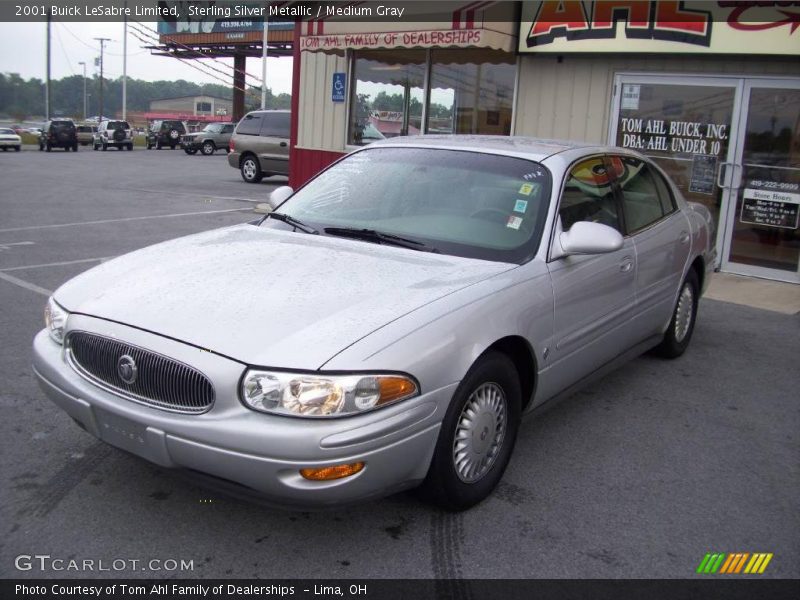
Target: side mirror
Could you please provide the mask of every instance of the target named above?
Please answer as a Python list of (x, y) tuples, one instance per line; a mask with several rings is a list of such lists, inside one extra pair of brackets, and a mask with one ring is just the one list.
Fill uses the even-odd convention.
[(271, 192), (266, 203), (274, 210), (276, 208), (291, 196), (294, 192), (293, 188), (289, 186), (281, 186)]
[(592, 222), (580, 221), (573, 224), (569, 231), (560, 234), (559, 239), (564, 255), (581, 254), (600, 254), (613, 252), (622, 248), (624, 241), (622, 235), (616, 230), (609, 226)]

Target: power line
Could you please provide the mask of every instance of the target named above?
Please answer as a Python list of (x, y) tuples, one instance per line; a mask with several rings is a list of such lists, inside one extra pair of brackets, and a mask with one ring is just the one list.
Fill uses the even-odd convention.
[(72, 74), (76, 76), (76, 74), (72, 66), (64, 46), (60, 35), (58, 29), (54, 32), (56, 33), (56, 37), (65, 59)]

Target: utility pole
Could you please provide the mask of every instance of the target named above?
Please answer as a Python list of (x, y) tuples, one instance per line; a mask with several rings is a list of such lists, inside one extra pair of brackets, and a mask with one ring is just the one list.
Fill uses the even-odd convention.
[(266, 101), (267, 83), (266, 79), (267, 75), (268, 37), (269, 27), (268, 23), (269, 3), (267, 1), (264, 19), (262, 49), (262, 73), (261, 108), (262, 110), (266, 108)]
[(83, 118), (85, 122), (87, 115), (87, 92), (86, 69), (86, 62), (79, 62), (78, 64), (83, 66)]
[(127, 0), (126, 0), (124, 4), (126, 16), (124, 18), (123, 49), (123, 71), (122, 94), (122, 119), (126, 121), (127, 103), (127, 30), (128, 26), (127, 21)]
[(50, 81), (51, 77), (51, 50), (50, 52), (51, 45), (50, 43), (51, 39), (51, 15), (48, 11), (47, 19), (46, 52), (46, 67), (45, 102), (45, 117), (46, 121), (50, 121), (50, 113), (51, 85)]
[(100, 42), (100, 72), (99, 105), (99, 120), (103, 119), (104, 102), (103, 99), (103, 67), (104, 45), (105, 41), (113, 41), (109, 38), (100, 38), (93, 38)]

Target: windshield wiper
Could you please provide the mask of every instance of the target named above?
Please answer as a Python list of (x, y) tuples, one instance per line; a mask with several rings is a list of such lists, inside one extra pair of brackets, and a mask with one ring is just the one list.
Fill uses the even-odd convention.
[(333, 227), (326, 227), (323, 231), (327, 234), (337, 236), (348, 237), (381, 243), (385, 243), (415, 250), (434, 253), (439, 253), (439, 250), (420, 241), (399, 236), (371, 229), (363, 228)]
[(273, 218), (283, 222), (306, 233), (313, 234), (319, 234), (318, 230), (294, 218), (287, 214), (282, 213), (270, 212), (264, 219)]

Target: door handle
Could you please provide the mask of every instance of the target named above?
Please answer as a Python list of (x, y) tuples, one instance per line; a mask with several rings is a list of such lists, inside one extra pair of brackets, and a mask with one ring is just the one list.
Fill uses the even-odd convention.
[(630, 258), (625, 258), (620, 265), (620, 271), (623, 272), (629, 272), (632, 268), (633, 264), (633, 260)]
[(717, 175), (717, 179), (716, 183), (719, 188), (723, 188), (730, 187), (725, 185), (724, 182), (725, 177), (728, 173), (727, 166), (733, 167), (733, 163), (725, 161), (725, 162), (720, 163)]
[(690, 236), (688, 232), (684, 231), (682, 231), (679, 237), (679, 240), (681, 244), (686, 244), (690, 241)]
[(287, 145), (287, 143), (285, 142), (280, 142), (280, 147), (286, 147)]

